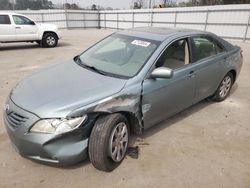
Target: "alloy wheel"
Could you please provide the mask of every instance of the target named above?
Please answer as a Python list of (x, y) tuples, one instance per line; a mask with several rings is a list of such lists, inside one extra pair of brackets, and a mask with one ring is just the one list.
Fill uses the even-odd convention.
[(113, 130), (110, 137), (109, 148), (109, 154), (113, 161), (118, 162), (120, 162), (124, 157), (126, 153), (128, 144), (128, 130), (127, 125), (123, 122), (121, 122), (117, 124)]
[(54, 45), (56, 41), (54, 37), (52, 36), (48, 36), (46, 40), (46, 42), (49, 46), (53, 46)]
[(221, 98), (223, 98), (227, 95), (230, 90), (232, 82), (232, 80), (230, 76), (226, 76), (223, 80), (220, 87), (219, 94)]

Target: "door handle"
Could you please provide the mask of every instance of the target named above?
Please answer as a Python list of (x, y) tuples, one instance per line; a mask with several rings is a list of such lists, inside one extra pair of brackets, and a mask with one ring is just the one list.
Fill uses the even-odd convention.
[(190, 71), (188, 76), (191, 78), (194, 78), (195, 76), (194, 71)]
[(17, 29), (21, 29), (21, 27), (14, 27)]
[(228, 57), (224, 57), (222, 62), (219, 64), (223, 64), (223, 63), (228, 61)]

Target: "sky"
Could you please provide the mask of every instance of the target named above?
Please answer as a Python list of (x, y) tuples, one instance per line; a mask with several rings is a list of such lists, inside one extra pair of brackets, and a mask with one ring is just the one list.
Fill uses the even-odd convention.
[[(85, 7), (91, 7), (92, 4), (94, 4), (102, 6), (106, 8), (107, 7), (117, 8), (122, 9), (126, 9), (130, 8), (131, 5), (133, 5), (133, 0), (67, 0), (67, 2), (71, 4), (74, 3), (78, 4), (79, 5), (84, 8)], [(66, 0), (53, 0), (51, 1), (55, 4), (62, 4), (66, 2)], [(153, 4), (154, 2), (158, 4), (164, 1), (162, 0), (151, 0)], [(179, 2), (182, 0), (172, 0), (175, 2)], [(148, 1), (150, 0), (144, 0), (145, 3), (148, 4)]]
[[(125, 9), (129, 8), (132, 3), (132, 0), (67, 0), (68, 4), (69, 2), (70, 4), (75, 3), (81, 6), (82, 7), (91, 7), (92, 4), (101, 5), (99, 6), (108, 7), (116, 8)], [(65, 3), (66, 0), (52, 0), (53, 3), (56, 4), (58, 3), (61, 4)]]

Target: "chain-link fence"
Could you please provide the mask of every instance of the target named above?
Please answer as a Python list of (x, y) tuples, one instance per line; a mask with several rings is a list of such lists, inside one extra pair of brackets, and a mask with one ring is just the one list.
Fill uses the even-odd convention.
[(178, 8), (156, 9), (126, 10), (98, 11), (76, 10), (51, 10), (29, 11), (17, 11), (32, 18), (37, 22), (52, 23), (56, 24), (61, 28), (109, 28), (122, 29), (145, 26), (170, 27), (180, 27), (203, 30), (212, 32), (224, 38), (231, 39), (250, 40), (250, 31), (249, 27), (250, 17), (250, 5), (227, 5), (223, 6), (215, 6), (193, 7)]

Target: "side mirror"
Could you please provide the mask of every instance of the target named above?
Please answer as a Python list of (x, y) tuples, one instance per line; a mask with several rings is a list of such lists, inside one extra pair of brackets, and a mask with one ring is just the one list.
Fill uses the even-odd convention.
[(35, 25), (35, 22), (34, 21), (30, 21), (29, 24), (30, 25)]
[(152, 73), (151, 74), (151, 78), (163, 78), (168, 79), (173, 77), (173, 70), (165, 67), (161, 67), (154, 69)]

